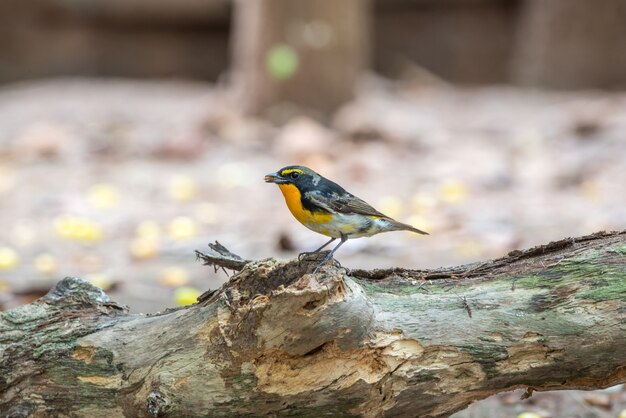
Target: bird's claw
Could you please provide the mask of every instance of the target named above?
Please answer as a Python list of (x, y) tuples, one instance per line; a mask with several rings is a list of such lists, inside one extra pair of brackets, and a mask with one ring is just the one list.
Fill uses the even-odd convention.
[(301, 262), (309, 261), (309, 262), (318, 260), (323, 256), (321, 261), (316, 262), (314, 269), (313, 268), (312, 273), (318, 272), (321, 267), (326, 264), (332, 259), (333, 259), (330, 251), (319, 251), (315, 252), (303, 252), (298, 255), (298, 261)]
[(298, 261), (302, 261), (303, 259), (304, 258), (309, 256), (313, 254), (316, 254), (316, 252), (303, 252), (298, 255)]
[(298, 255), (298, 260), (299, 262), (306, 261), (310, 261), (319, 259), (322, 255), (326, 256), (330, 252), (328, 251), (320, 251), (316, 252), (315, 251), (311, 252), (303, 252)]

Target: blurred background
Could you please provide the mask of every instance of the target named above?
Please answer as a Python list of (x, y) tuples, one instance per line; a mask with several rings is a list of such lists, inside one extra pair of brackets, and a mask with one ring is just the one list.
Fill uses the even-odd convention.
[[(0, 3), (0, 311), (41, 297), (58, 279), (69, 275), (87, 278), (136, 312), (156, 312), (171, 306), (192, 303), (200, 292), (221, 285), (228, 277), (196, 263), (194, 251), (216, 240), (244, 258), (290, 257), (320, 245), (326, 239), (305, 229), (292, 218), (277, 187), (263, 183), (263, 175), (290, 164), (305, 164), (336, 181), (383, 212), (432, 233), (426, 237), (398, 233), (347, 242), (337, 256), (344, 266), (355, 268), (389, 267), (428, 268), (473, 262), (560, 238), (626, 228), (626, 0), (595, 2), (580, 0), (266, 0), (250, 1), (208, 0), (5, 0)], [(518, 393), (504, 394), (476, 404), (455, 417), (624, 417), (626, 404), (622, 386), (594, 393), (566, 392), (539, 394), (522, 403)]]

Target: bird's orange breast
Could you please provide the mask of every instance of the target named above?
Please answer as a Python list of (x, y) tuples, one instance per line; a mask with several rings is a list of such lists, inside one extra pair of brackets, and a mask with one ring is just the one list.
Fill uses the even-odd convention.
[(317, 224), (317, 225), (326, 223), (332, 220), (332, 214), (325, 212), (313, 212), (304, 208), (301, 201), (301, 194), (299, 189), (292, 184), (278, 184), (279, 188), (284, 196), (287, 206), (295, 218), (300, 222), (306, 225)]

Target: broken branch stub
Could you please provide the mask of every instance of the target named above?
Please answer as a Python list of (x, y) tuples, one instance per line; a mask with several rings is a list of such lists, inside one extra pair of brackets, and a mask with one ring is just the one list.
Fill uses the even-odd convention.
[(196, 249), (196, 258), (202, 260), (205, 266), (206, 265), (214, 266), (216, 268), (224, 268), (239, 272), (244, 266), (250, 262), (250, 260), (245, 260), (239, 256), (231, 252), (225, 247), (217, 241), (214, 243), (208, 243), (209, 251), (203, 252)]

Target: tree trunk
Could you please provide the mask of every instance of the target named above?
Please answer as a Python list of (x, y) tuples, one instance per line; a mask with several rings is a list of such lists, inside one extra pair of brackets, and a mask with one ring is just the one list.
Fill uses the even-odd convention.
[(526, 386), (536, 390), (604, 388), (626, 380), (626, 231), (560, 241), (484, 263), (434, 270), (348, 270), (330, 264), (315, 274), (308, 274), (315, 260), (281, 262), (272, 259), (250, 262), (238, 258), (219, 245), (212, 245), (210, 254), (198, 254), (206, 263), (239, 270), (221, 289), (204, 294), (196, 305), (151, 315), (131, 315), (94, 286), (75, 278), (65, 278), (43, 299), (0, 314), (0, 411), (3, 416), (150, 417), (289, 416), (444, 417), (494, 393)]
[(242, 108), (252, 114), (263, 114), (280, 118), (281, 108), (286, 118), (293, 107), (328, 114), (354, 96), (357, 77), (366, 69), (367, 57), (369, 6), (367, 0), (262, 0), (250, 1), (240, 0), (236, 2), (233, 40), (235, 85), (240, 95)]
[(571, 89), (596, 87), (603, 88), (622, 88), (626, 86), (626, 57), (624, 53), (626, 34), (626, 0), (607, 0), (599, 2), (590, 2), (586, 0), (526, 0), (523, 5), (519, 26), (516, 53), (512, 71), (514, 79), (523, 84)]

